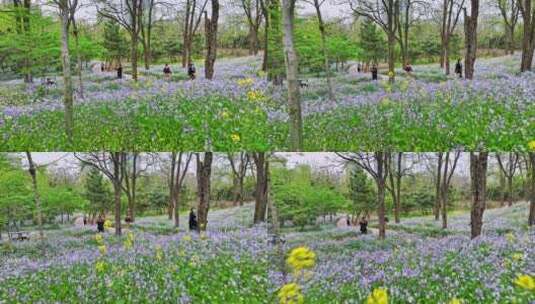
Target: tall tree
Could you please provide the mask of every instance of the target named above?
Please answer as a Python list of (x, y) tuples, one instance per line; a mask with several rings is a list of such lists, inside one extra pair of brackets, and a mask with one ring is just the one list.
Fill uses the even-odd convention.
[(129, 34), (131, 44), (130, 49), (131, 53), (132, 77), (134, 81), (138, 81), (138, 45), (140, 34), (142, 28), (143, 4), (143, 0), (93, 0), (96, 2), (98, 14), (105, 18), (112, 20), (123, 27)]
[(32, 181), (32, 186), (35, 205), (35, 209), (37, 214), (37, 221), (39, 229), (39, 236), (41, 241), (45, 240), (44, 239), (43, 222), (43, 217), (41, 205), (41, 199), (37, 181), (37, 168), (33, 160), (31, 152), (26, 152), (27, 161), (29, 166), (28, 171), (31, 177)]
[(515, 30), (519, 17), (520, 10), (519, 9), (519, 0), (496, 0), (498, 8), (502, 17), (504, 22), (505, 34), (507, 42), (507, 50), (510, 55), (514, 54), (515, 42), (515, 38), (514, 36)]
[(99, 170), (91, 166), (87, 175), (84, 186), (85, 190), (84, 195), (89, 203), (88, 209), (89, 217), (90, 222), (93, 223), (95, 217), (99, 214), (105, 214), (109, 209), (109, 205), (111, 202), (111, 194), (107, 186), (104, 182), (103, 177)]
[(477, 29), (478, 25), (479, 5), (479, 0), (470, 0), (470, 14), (469, 16), (467, 10), (468, 9), (464, 8), (464, 18), (465, 40), (465, 47), (466, 51), (465, 60), (465, 77), (468, 79), (473, 79), (476, 58), (477, 52)]
[(245, 152), (240, 152), (236, 154), (234, 153), (228, 153), (227, 157), (231, 166), (233, 178), (234, 194), (234, 205), (238, 205), (242, 206), (244, 197), (244, 180), (245, 176), (250, 163), (250, 158), (249, 153)]
[(289, 119), (290, 147), (291, 151), (302, 151), (303, 147), (303, 135), (302, 114), (300, 96), (298, 77), (298, 62), (297, 53), (294, 44), (294, 29), (295, 7), (296, 0), (282, 0), (283, 34), (284, 55), (286, 68)]
[(442, 172), (438, 172), (443, 176), (440, 179), (440, 189), (439, 193), (440, 197), (440, 204), (442, 208), (442, 228), (446, 229), (448, 224), (447, 219), (447, 206), (449, 202), (449, 195), (451, 180), (454, 173), (456, 169), (461, 152), (457, 151), (453, 153), (453, 157), (451, 160), (452, 152), (445, 152), (443, 155), (443, 159)]
[(269, 171), (269, 162), (267, 156), (265, 152), (256, 152), (252, 154), (254, 162), (256, 171), (255, 202), (254, 223), (264, 222), (266, 218), (266, 212), (268, 200)]
[(531, 226), (535, 226), (535, 152), (530, 152), (528, 155), (529, 161), (528, 166), (529, 174), (528, 172), (529, 178), (530, 189), (529, 194), (530, 208), (528, 220), (528, 225)]
[(239, 5), (245, 14), (248, 26), (248, 41), (249, 55), (256, 55), (258, 52), (260, 42), (259, 39), (259, 32), (260, 26), (262, 22), (263, 16), (263, 12), (261, 3), (261, 0), (238, 0)]
[(422, 5), (423, 2), (415, 0), (399, 0), (399, 6), (400, 6), (398, 14), (395, 15), (395, 20), (397, 31), (397, 38), (400, 49), (400, 52), (403, 66), (408, 65), (410, 60), (410, 49), (409, 42), (410, 30), (416, 19), (415, 16), (415, 11), (418, 5)]
[(321, 47), (323, 58), (324, 69), (326, 74), (326, 78), (328, 90), (328, 96), (330, 100), (335, 100), (335, 95), (333, 86), (332, 82), (330, 64), (328, 51), (327, 46), (327, 35), (325, 22), (323, 18), (321, 10), (321, 6), (325, 3), (326, 0), (309, 0), (314, 7), (316, 12), (316, 14), (318, 21), (318, 28), (320, 33), (321, 41)]
[(488, 152), (470, 152), (470, 167), (471, 183), (472, 197), (471, 220), (471, 239), (475, 238), (481, 235), (483, 223), (483, 216), (486, 206), (486, 178), (487, 172)]
[(496, 158), (500, 169), (506, 180), (507, 184), (504, 199), (508, 204), (508, 206), (512, 206), (513, 202), (513, 179), (518, 168), (520, 159), (519, 154), (515, 152), (509, 152), (505, 154), (505, 158), (498, 153), (496, 153)]
[(199, 202), (197, 211), (198, 217), (198, 231), (205, 231), (207, 227), (207, 221), (208, 213), (210, 205), (211, 172), (213, 156), (213, 152), (206, 152), (202, 153), (196, 153), (197, 177), (197, 193)]
[(282, 23), (281, 14), (281, 9), (280, 0), (260, 0), (260, 4), (264, 15), (264, 50), (262, 66), (263, 71), (267, 72), (267, 79), (277, 85), (282, 85), (285, 74), (285, 70), (283, 44), (283, 35), (281, 27)]
[(464, 6), (465, 0), (443, 0), (442, 13), (441, 38), (441, 61), (440, 59), (441, 66), (444, 70), (446, 75), (450, 75), (450, 45), (451, 39), (458, 23), (460, 15)]
[(209, 0), (204, 0), (198, 8), (199, 3), (195, 0), (186, 0), (185, 5), (184, 21), (183, 26), (182, 36), (183, 40), (182, 55), (182, 67), (187, 67), (192, 61), (192, 53), (193, 39), (197, 32), (202, 19), (203, 13)]
[(395, 223), (400, 223), (401, 201), (401, 185), (402, 177), (406, 175), (409, 171), (411, 167), (404, 166), (405, 158), (403, 152), (399, 152), (394, 154), (391, 154), (391, 158), (388, 163), (389, 164), (388, 169), (389, 182), (386, 186), (390, 192), (393, 199), (394, 205), (394, 213)]
[(217, 53), (217, 35), (218, 29), (219, 7), (219, 0), (210, 0), (211, 4), (211, 16), (209, 19), (206, 10), (205, 13), (205, 34), (206, 46), (205, 69), (205, 77), (208, 79), (212, 79), (214, 74), (214, 67), (216, 59)]
[(351, 0), (349, 3), (351, 8), (355, 14), (365, 17), (371, 20), (379, 26), (383, 30), (387, 37), (388, 51), (388, 73), (390, 82), (395, 80), (395, 45), (398, 32), (396, 19), (400, 14), (400, 0), (384, 0), (380, 1), (370, 0)]
[(126, 162), (126, 152), (92, 152), (94, 153), (74, 154), (74, 155), (84, 166), (88, 166), (96, 169), (106, 176), (109, 179), (113, 186), (114, 194), (115, 218), (115, 234), (119, 236), (122, 234), (121, 217), (121, 203), (122, 185), (124, 177), (122, 167), (123, 169), (123, 163)]
[(385, 217), (386, 213), (385, 198), (385, 193), (388, 174), (389, 162), (391, 158), (390, 152), (363, 152), (361, 153), (337, 153), (337, 155), (347, 162), (354, 164), (366, 171), (375, 181), (377, 189), (377, 213), (379, 225), (379, 239), (385, 239), (386, 235), (386, 221)]
[(181, 198), (181, 195), (186, 175), (193, 154), (184, 152), (172, 152), (171, 155), (171, 184), (170, 195), (172, 204), (172, 208), (174, 211), (174, 223), (177, 228), (180, 226), (179, 217)]
[(520, 12), (522, 16), (523, 22), (523, 31), (522, 48), (521, 71), (522, 72), (528, 71), (532, 69), (532, 64), (535, 48), (535, 7), (533, 4), (533, 0), (518, 0), (518, 4)]
[(71, 65), (69, 49), (69, 34), (71, 22), (74, 20), (74, 16), (78, 6), (78, 0), (52, 0), (59, 10), (61, 29), (61, 58), (63, 69), (63, 80), (64, 84), (63, 88), (64, 102), (64, 121), (66, 133), (68, 140), (72, 141), (74, 125), (73, 109), (74, 105), (72, 77), (71, 72)]
[(152, 29), (154, 21), (155, 6), (158, 3), (157, 0), (146, 0), (142, 2), (141, 26), (140, 31), (141, 37), (141, 42), (143, 47), (144, 61), (144, 66), (146, 70), (149, 70), (151, 61), (151, 43)]
[(132, 222), (135, 222), (136, 197), (137, 193), (137, 181), (140, 176), (153, 164), (152, 159), (147, 158), (143, 158), (138, 152), (134, 152), (130, 153), (124, 153), (124, 159), (121, 163), (121, 173), (123, 177), (122, 189), (126, 193), (128, 202), (127, 213), (128, 216)]

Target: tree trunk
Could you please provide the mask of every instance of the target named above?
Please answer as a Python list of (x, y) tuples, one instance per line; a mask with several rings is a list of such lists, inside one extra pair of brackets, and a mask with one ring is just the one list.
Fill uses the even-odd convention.
[(63, 70), (64, 90), (64, 119), (65, 129), (68, 140), (72, 143), (73, 137), (74, 122), (73, 113), (73, 88), (72, 84), (71, 71), (69, 49), (68, 43), (69, 31), (68, 25), (69, 21), (68, 12), (63, 10), (61, 13), (61, 53)]
[(206, 41), (206, 46), (205, 71), (205, 77), (208, 79), (212, 79), (214, 74), (214, 67), (216, 58), (217, 48), (217, 34), (218, 26), (219, 8), (219, 4), (218, 0), (211, 0), (212, 7), (211, 18), (207, 18), (207, 14), (205, 11), (205, 19)]
[(465, 64), (465, 75), (466, 79), (473, 79), (475, 62), (476, 61), (477, 41), (477, 28), (478, 22), (479, 4), (479, 0), (471, 0), (471, 14), (469, 17), (465, 9), (464, 13), (465, 15), (465, 45), (466, 49)]
[(298, 77), (298, 60), (296, 51), (294, 45), (294, 16), (295, 0), (282, 0), (283, 33), (284, 32), (283, 38), (286, 68), (288, 96), (289, 125), (290, 140), (289, 138), (291, 151), (303, 151), (303, 134), (302, 117)]
[(377, 175), (376, 179), (377, 187), (378, 213), (379, 229), (379, 239), (385, 239), (386, 235), (386, 226), (385, 215), (386, 211), (385, 204), (385, 198), (386, 180), (388, 164), (387, 163), (390, 158), (389, 153), (383, 152), (375, 152), (375, 158), (377, 165)]
[(174, 194), (174, 200), (173, 198), (174, 206), (174, 224), (177, 229), (180, 225), (179, 215), (180, 207), (181, 192), (180, 189)]
[(39, 230), (39, 235), (41, 242), (44, 240), (43, 222), (43, 218), (42, 214), (40, 194), (38, 190), (37, 177), (37, 169), (34, 164), (31, 152), (26, 152), (27, 159), (29, 164), (29, 171), (32, 181), (32, 186), (34, 197), (35, 204), (36, 208), (38, 228)]
[(434, 209), (435, 221), (438, 221), (440, 217), (441, 199), (441, 182), (442, 162), (443, 152), (438, 152), (437, 172), (436, 179), (435, 200), (435, 205)]
[(530, 170), (528, 174), (529, 174), (530, 180), (530, 186), (531, 190), (529, 195), (530, 199), (530, 209), (528, 221), (528, 225), (531, 226), (535, 226), (535, 152), (531, 152), (528, 154), (529, 160), (529, 164)]
[(137, 82), (138, 78), (138, 49), (137, 51), (138, 39), (137, 34), (135, 34), (131, 33), (131, 58), (132, 72), (132, 76), (133, 80)]
[(203, 160), (199, 154), (197, 156), (197, 193), (199, 201), (197, 215), (198, 213), (198, 222), (199, 224), (197, 229), (200, 231), (205, 231), (207, 226), (207, 218), (210, 205), (210, 188), (211, 168), (213, 156), (213, 152), (205, 152)]
[(114, 192), (114, 196), (115, 216), (115, 233), (118, 237), (122, 234), (121, 221), (121, 193), (122, 189), (121, 188), (120, 181), (115, 181), (113, 182)]
[(392, 82), (395, 80), (395, 76), (394, 72), (395, 68), (395, 32), (394, 34), (393, 32), (388, 34), (388, 71), (389, 81)]
[(508, 176), (507, 179), (507, 198), (508, 206), (511, 207), (513, 203), (513, 176)]
[(269, 163), (266, 159), (265, 152), (259, 152), (254, 154), (254, 159), (256, 170), (255, 202), (254, 221), (255, 224), (265, 221), (266, 215), (268, 192), (267, 194), (268, 186)]
[(522, 15), (523, 21), (523, 30), (522, 51), (521, 68), (521, 72), (529, 71), (532, 67), (532, 63), (535, 47), (535, 12), (532, 12), (532, 0), (519, 0), (520, 11)]
[(80, 98), (84, 98), (84, 91), (82, 75), (82, 68), (83, 70), (82, 64), (82, 60), (80, 52), (79, 41), (79, 34), (78, 29), (74, 20), (72, 20), (73, 24), (73, 35), (75, 39), (75, 47), (77, 55), (77, 71), (79, 83), (79, 94)]
[(335, 96), (331, 76), (329, 59), (327, 49), (327, 41), (326, 35), (325, 26), (321, 12), (319, 0), (314, 0), (314, 4), (318, 20), (318, 24), (321, 38), (321, 45), (324, 61), (324, 68), (326, 75), (329, 99), (333, 101), (335, 100)]
[(473, 239), (481, 235), (483, 223), (483, 214), (486, 206), (486, 184), (487, 164), (488, 152), (470, 152), (470, 169), (471, 179), (472, 197), (471, 220), (471, 238)]

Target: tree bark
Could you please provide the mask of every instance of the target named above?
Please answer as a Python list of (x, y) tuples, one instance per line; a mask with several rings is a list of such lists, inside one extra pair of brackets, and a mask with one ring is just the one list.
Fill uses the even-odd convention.
[(465, 45), (466, 49), (465, 62), (465, 75), (466, 79), (473, 79), (477, 48), (477, 28), (478, 22), (479, 4), (479, 0), (470, 0), (471, 4), (471, 15), (469, 16), (466, 11), (466, 9), (464, 10), (465, 22)]
[(267, 202), (268, 196), (269, 164), (265, 152), (259, 152), (253, 154), (256, 170), (255, 202), (254, 221), (255, 224), (265, 221), (266, 217)]
[(290, 149), (293, 151), (303, 151), (303, 135), (302, 116), (298, 78), (298, 60), (296, 51), (294, 45), (294, 18), (295, 0), (282, 0), (282, 10), (284, 39), (283, 39), (285, 58), (288, 95), (289, 126), (290, 140)]
[(210, 205), (210, 189), (211, 185), (210, 181), (211, 175), (211, 169), (213, 156), (213, 152), (204, 152), (204, 157), (202, 160), (201, 155), (197, 154), (197, 193), (199, 201), (197, 213), (198, 215), (198, 222), (199, 224), (197, 229), (200, 231), (205, 231), (207, 226), (207, 218)]
[(61, 53), (63, 70), (64, 92), (64, 121), (65, 129), (68, 141), (72, 143), (73, 137), (74, 122), (73, 113), (73, 90), (71, 72), (69, 49), (68, 43), (69, 37), (69, 17), (68, 13), (67, 8), (63, 8), (65, 9), (61, 9), (60, 18), (61, 16)]
[(481, 235), (483, 223), (483, 216), (486, 206), (486, 182), (487, 166), (488, 152), (470, 152), (470, 169), (471, 179), (472, 197), (471, 220), (471, 238), (473, 239)]
[(528, 154), (529, 162), (529, 175), (530, 179), (529, 183), (531, 188), (529, 192), (530, 208), (528, 220), (528, 225), (531, 226), (535, 226), (535, 152), (531, 152)]
[(532, 69), (532, 63), (535, 47), (535, 11), (532, 7), (532, 0), (519, 0), (518, 2), (520, 10), (523, 20), (523, 32), (522, 49), (521, 68), (521, 72), (528, 71)]
[(387, 176), (388, 160), (390, 158), (389, 153), (383, 152), (375, 152), (375, 156), (377, 168), (377, 175), (376, 179), (377, 187), (378, 213), (379, 229), (379, 239), (385, 239), (386, 235), (386, 223), (385, 216), (386, 212), (385, 201), (386, 177)]
[(328, 95), (330, 100), (335, 100), (335, 97), (333, 85), (331, 77), (330, 66), (328, 54), (327, 49), (327, 42), (325, 26), (321, 12), (321, 7), (320, 0), (314, 0), (314, 7), (315, 7), (318, 20), (318, 25), (320, 33), (321, 39), (321, 45), (324, 61), (324, 68), (326, 75), (327, 84), (328, 90)]
[(214, 68), (217, 52), (217, 34), (218, 28), (219, 8), (219, 4), (218, 0), (211, 0), (211, 18), (207, 18), (207, 14), (205, 11), (205, 22), (206, 42), (206, 46), (205, 71), (205, 77), (208, 79), (212, 79), (214, 74)]
[(435, 221), (438, 221), (440, 217), (441, 197), (442, 197), (441, 192), (441, 183), (442, 163), (443, 153), (438, 151), (437, 156), (437, 169), (436, 180), (435, 201), (435, 205), (434, 209)]
[(32, 156), (30, 152), (26, 152), (27, 159), (29, 164), (29, 171), (32, 181), (32, 187), (34, 195), (35, 207), (36, 205), (37, 220), (39, 231), (39, 235), (41, 242), (44, 240), (43, 222), (43, 218), (42, 214), (40, 194), (38, 190), (37, 179), (37, 169), (33, 160)]
[(132, 72), (132, 76), (133, 80), (137, 82), (138, 78), (138, 52), (137, 48), (138, 42), (138, 38), (137, 34), (135, 34), (131, 33), (131, 58)]

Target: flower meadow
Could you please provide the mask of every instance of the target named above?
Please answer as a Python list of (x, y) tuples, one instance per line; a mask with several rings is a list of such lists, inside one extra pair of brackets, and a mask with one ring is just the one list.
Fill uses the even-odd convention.
[[(288, 150), (288, 121), (285, 86), (276, 86), (266, 80), (265, 75), (260, 69), (260, 57), (244, 57), (217, 61), (215, 80), (204, 80), (201, 67), (197, 81), (185, 81), (179, 74), (169, 82), (158, 76), (160, 66), (144, 73), (139, 84), (128, 80), (117, 80), (108, 74), (86, 74), (85, 96), (76, 98), (74, 142), (69, 144), (63, 130), (63, 120), (60, 78), (58, 86), (44, 90), (39, 84), (28, 86), (10, 83), (0, 84), (0, 148), (5, 151), (26, 149), (33, 150), (66, 150), (131, 149), (148, 151), (167, 150)], [(383, 80), (372, 82), (369, 75), (361, 73), (341, 72), (334, 78), (336, 99), (328, 101), (325, 80), (321, 78), (308, 78), (309, 86), (301, 89), (304, 123), (305, 150), (371, 150), (387, 147), (408, 151), (423, 150), (442, 150), (461, 147), (468, 149), (484, 148), (492, 150), (528, 150), (527, 143), (535, 137), (535, 102), (534, 73), (517, 74), (518, 56), (478, 60), (475, 80), (469, 81), (444, 76), (437, 66), (416, 66), (412, 77), (399, 71), (395, 84)]]
[[(96, 235), (95, 228), (68, 228), (49, 233), (43, 249), (38, 239), (27, 242), (14, 243), (9, 247), (4, 244), (0, 272), (0, 303), (220, 303), (268, 303), (271, 296), (268, 291), (266, 230), (263, 226), (242, 225), (238, 222), (240, 210), (233, 209), (215, 213), (210, 219), (215, 224), (202, 234), (177, 231), (162, 218), (146, 218), (130, 227), (121, 238), (114, 237), (111, 232)], [(229, 227), (229, 218), (234, 221)]]
[[(508, 225), (511, 231), (506, 233), (494, 225), (489, 226), (483, 236), (471, 241), (465, 232), (454, 230), (449, 236), (431, 237), (421, 230), (415, 230), (411, 233), (395, 230), (387, 230), (387, 240), (380, 242), (374, 234), (361, 235), (356, 227), (338, 228), (327, 225), (316, 231), (286, 233), (284, 247), (287, 254), (284, 268), (272, 268), (269, 275), (275, 286), (280, 286), (277, 293), (280, 303), (359, 303), (377, 304), (398, 303), (443, 303), (447, 304), (470, 303), (535, 303), (535, 232), (522, 225), (517, 225), (514, 219), (516, 210), (510, 211), (497, 210), (486, 217), (484, 221), (500, 221), (494, 218), (506, 215), (506, 220), (500, 222)], [(453, 221), (462, 222), (466, 214), (451, 216)], [(522, 216), (527, 215), (527, 203), (514, 208), (523, 210)], [(413, 218), (414, 222), (421, 220), (425, 222), (428, 218)]]

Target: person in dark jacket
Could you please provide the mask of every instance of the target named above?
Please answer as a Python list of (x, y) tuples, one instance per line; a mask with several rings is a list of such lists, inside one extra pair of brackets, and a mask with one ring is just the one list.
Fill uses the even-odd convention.
[(197, 230), (197, 217), (194, 211), (194, 208), (191, 208), (189, 216), (189, 229), (192, 230)]
[(372, 80), (378, 80), (378, 69), (376, 65), (374, 64), (371, 69), (372, 76)]
[(123, 69), (122, 65), (119, 65), (118, 69), (117, 67), (117, 77), (118, 79), (122, 79), (123, 77)]
[(101, 216), (103, 215), (100, 215), (97, 220), (97, 229), (99, 233), (103, 233), (104, 231), (104, 225), (105, 221), (103, 217)]
[(458, 74), (459, 78), (462, 78), (462, 68), (461, 59), (458, 59), (458, 60), (455, 66), (455, 73)]
[(191, 80), (194, 80), (196, 77), (196, 69), (193, 63), (190, 63), (188, 67), (187, 73)]
[(360, 230), (362, 234), (367, 234), (367, 228), (368, 222), (365, 217), (362, 217), (359, 223), (360, 227)]
[(171, 69), (168, 64), (165, 64), (165, 66), (163, 70), (164, 76), (166, 80), (170, 80), (172, 72)]

